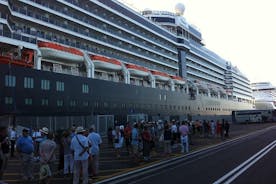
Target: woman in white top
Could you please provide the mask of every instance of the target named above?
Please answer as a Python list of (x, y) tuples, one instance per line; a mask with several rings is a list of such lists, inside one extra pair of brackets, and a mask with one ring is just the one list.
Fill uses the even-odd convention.
[(120, 157), (120, 153), (123, 143), (123, 138), (121, 134), (119, 126), (116, 126), (115, 130), (112, 131), (113, 139), (114, 147), (116, 151), (116, 156), (119, 157)]

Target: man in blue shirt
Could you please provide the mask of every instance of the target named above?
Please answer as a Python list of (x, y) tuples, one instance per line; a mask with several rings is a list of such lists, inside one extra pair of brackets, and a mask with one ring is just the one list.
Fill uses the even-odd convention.
[(80, 173), (82, 170), (82, 182), (83, 184), (87, 184), (88, 182), (88, 158), (90, 153), (89, 148), (88, 138), (83, 135), (86, 130), (82, 127), (81, 126), (76, 128), (76, 135), (72, 138), (71, 143), (71, 150), (73, 151), (74, 155), (74, 169), (73, 184), (77, 184), (79, 183)]
[(92, 145), (90, 151), (93, 157), (93, 159), (89, 161), (91, 162), (89, 163), (91, 167), (92, 176), (94, 176), (98, 175), (99, 167), (99, 157), (100, 145), (102, 142), (101, 136), (96, 131), (95, 125), (92, 125), (90, 129), (90, 134), (88, 135), (88, 139)]
[(33, 159), (34, 147), (32, 139), (29, 135), (29, 130), (25, 128), (22, 131), (22, 136), (17, 140), (16, 145), (17, 152), (19, 153), (21, 162), (22, 162), (22, 166), (23, 180), (33, 180)]

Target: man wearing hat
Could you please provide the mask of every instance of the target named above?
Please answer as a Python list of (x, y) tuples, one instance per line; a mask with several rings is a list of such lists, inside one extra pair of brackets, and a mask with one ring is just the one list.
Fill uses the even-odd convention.
[[(49, 180), (52, 175), (52, 173), (54, 162), (56, 159), (55, 151), (57, 146), (56, 147), (56, 143), (53, 140), (53, 133), (50, 133), (47, 127), (44, 127), (39, 131), (44, 135), (45, 139), (40, 143), (39, 148), (40, 161), (41, 165), (40, 172), (40, 180), (45, 181), (47, 184), (47, 180)], [(45, 170), (46, 167), (47, 172), (43, 171)]]
[(89, 143), (88, 138), (83, 135), (86, 130), (81, 126), (80, 126), (76, 128), (76, 135), (72, 138), (71, 145), (71, 150), (73, 151), (74, 159), (74, 169), (73, 184), (78, 184), (79, 182), (80, 173), (82, 170), (82, 175), (83, 179), (82, 182), (83, 184), (87, 184), (88, 182), (88, 158), (90, 153), (89, 150)]
[(29, 135), (29, 130), (25, 128), (22, 131), (22, 136), (17, 140), (16, 145), (16, 149), (20, 156), (21, 163), (22, 167), (23, 180), (32, 180), (33, 178), (33, 157), (34, 147), (32, 139)]

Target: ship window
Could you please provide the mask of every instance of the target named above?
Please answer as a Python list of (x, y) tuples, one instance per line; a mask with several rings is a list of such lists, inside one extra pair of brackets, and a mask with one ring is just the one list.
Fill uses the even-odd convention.
[(76, 100), (71, 100), (70, 103), (71, 108), (72, 107), (76, 106)]
[(49, 99), (45, 98), (41, 100), (41, 105), (44, 106), (48, 106), (48, 100)]
[(83, 106), (87, 107), (88, 105), (89, 107), (89, 102), (87, 101), (83, 101)]
[(108, 103), (106, 102), (104, 102), (103, 106), (104, 104), (104, 108), (107, 108), (108, 107)]
[(57, 105), (58, 107), (62, 107), (63, 105), (63, 100), (57, 100)]
[(15, 87), (16, 83), (16, 77), (12, 75), (5, 75), (5, 86), (8, 87)]
[(25, 105), (32, 105), (32, 98), (25, 98)]
[(34, 79), (29, 77), (24, 77), (24, 88), (34, 88)]
[(87, 84), (83, 84), (82, 87), (82, 92), (85, 93), (89, 93), (89, 88)]
[(57, 81), (56, 84), (56, 90), (59, 91), (64, 91), (64, 82)]
[(41, 89), (44, 90), (49, 90), (50, 88), (50, 81), (48, 80), (41, 80)]
[(13, 98), (11, 97), (5, 97), (5, 104), (9, 105), (7, 104), (13, 104)]

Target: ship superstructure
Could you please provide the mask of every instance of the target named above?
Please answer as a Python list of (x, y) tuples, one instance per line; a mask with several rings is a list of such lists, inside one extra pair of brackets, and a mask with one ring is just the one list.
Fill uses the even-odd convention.
[[(238, 101), (246, 101), (250, 102), (252, 99), (252, 91), (250, 87), (250, 81), (241, 73), (237, 67), (232, 66), (231, 62), (225, 60), (210, 50), (206, 48), (202, 42), (202, 37), (197, 28), (187, 22), (183, 16), (182, 17), (185, 7), (179, 3), (176, 7), (176, 13), (173, 13), (165, 11), (155, 11), (147, 9), (141, 12), (145, 17), (163, 27), (173, 34), (177, 37), (179, 52), (183, 65), (179, 73), (185, 78), (197, 85), (200, 93), (223, 97), (229, 97)], [(181, 48), (184, 44), (186, 48)]]
[(88, 119), (97, 119), (101, 117), (110, 117), (123, 119), (134, 114), (142, 114), (150, 119), (163, 118), (168, 119), (172, 116), (182, 118), (202, 118), (215, 115), (222, 116), (231, 114), (231, 110), (244, 109), (251, 109), (253, 105), (248, 79), (236, 68), (208, 49), (202, 43), (201, 33), (186, 22), (184, 18), (178, 14), (160, 12), (157, 17), (153, 11), (139, 13), (119, 2), (111, 0), (84, 1), (74, 0), (43, 1), (38, 0), (0, 0), (0, 43), (1, 81), (1, 99), (0, 114), (5, 115), (30, 116), (33, 122), (38, 122), (37, 117), (58, 117), (69, 124), (73, 122), (77, 115), (81, 124)]
[(276, 109), (276, 87), (274, 86), (269, 82), (260, 82), (256, 83), (253, 83), (251, 84), (253, 92), (253, 96), (255, 100), (255, 105), (257, 110), (263, 110), (272, 109)]

